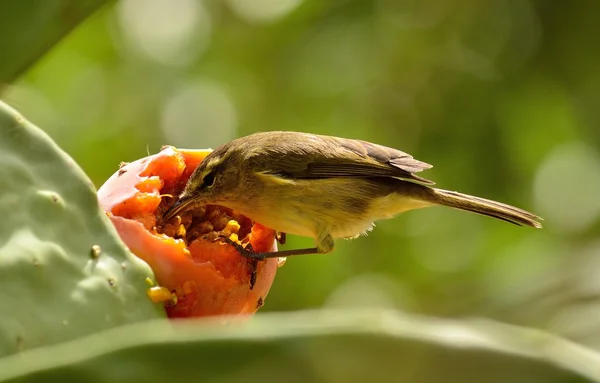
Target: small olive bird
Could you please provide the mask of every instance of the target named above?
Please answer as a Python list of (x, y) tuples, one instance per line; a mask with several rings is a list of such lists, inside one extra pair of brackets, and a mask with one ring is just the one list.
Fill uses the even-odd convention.
[(334, 249), (334, 238), (354, 238), (371, 230), (375, 221), (389, 218), (406, 211), (430, 206), (441, 205), (489, 216), (515, 224), (541, 228), (541, 218), (527, 211), (502, 203), (456, 192), (433, 188), (434, 182), (414, 174), (433, 167), (399, 150), (359, 140), (288, 131), (259, 132), (228, 142), (211, 152), (195, 170), (177, 201), (161, 218), (164, 223), (183, 211), (204, 204), (219, 205), (230, 208), (263, 225), (279, 232), (315, 238), (316, 247), (259, 253), (237, 246), (244, 256), (259, 259), (306, 254), (329, 253)]

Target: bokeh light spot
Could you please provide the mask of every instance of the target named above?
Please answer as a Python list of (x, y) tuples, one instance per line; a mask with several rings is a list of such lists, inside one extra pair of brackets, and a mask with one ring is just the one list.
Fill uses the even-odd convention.
[(211, 19), (199, 0), (173, 0), (169, 1), (155, 0), (123, 0), (117, 4), (118, 18), (122, 28), (130, 42), (130, 46), (148, 58), (163, 64), (179, 66), (188, 64), (202, 52), (208, 44), (211, 30)]
[(255, 0), (251, 1), (245, 0), (227, 0), (232, 10), (241, 18), (250, 23), (268, 23), (277, 21), (286, 16), (294, 10), (301, 4), (302, 0)]
[(229, 97), (218, 84), (207, 82), (201, 82), (183, 87), (167, 100), (163, 107), (161, 126), (163, 133), (169, 144), (180, 147), (215, 147), (234, 138), (236, 134), (237, 120), (235, 107)]
[(600, 213), (600, 159), (597, 152), (592, 148), (581, 142), (573, 142), (559, 146), (549, 154), (537, 171), (534, 187), (535, 199), (539, 212), (552, 227), (567, 232), (574, 232), (584, 230), (596, 221)]

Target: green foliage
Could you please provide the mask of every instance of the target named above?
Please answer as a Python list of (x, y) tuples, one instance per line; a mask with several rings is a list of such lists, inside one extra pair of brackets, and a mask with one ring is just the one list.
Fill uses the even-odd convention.
[(154, 276), (148, 266), (130, 253), (119, 239), (113, 226), (99, 207), (93, 186), (80, 167), (44, 133), (11, 108), (0, 102), (0, 212), (0, 280), (0, 303), (2, 310), (0, 317), (0, 356), (44, 345), (54, 344), (114, 326), (160, 317), (161, 309), (150, 302), (146, 295), (147, 286), (145, 279)]
[(0, 2), (0, 36), (4, 36), (0, 40), (0, 86), (13, 81), (69, 32), (103, 4), (107, 3), (107, 0), (55, 0), (51, 1), (39, 0), (10, 0)]
[(0, 360), (0, 381), (46, 383), (62, 381), (125, 383), (130, 382), (204, 381), (209, 382), (404, 382), (519, 382), (538, 383), (600, 382), (600, 356), (576, 345), (535, 330), (518, 328), (487, 321), (451, 321), (409, 316), (390, 311), (367, 310), (363, 311), (329, 311), (260, 315), (247, 324), (224, 326), (207, 322), (181, 323), (177, 325), (156, 321), (119, 328), (64, 344), (37, 350)]

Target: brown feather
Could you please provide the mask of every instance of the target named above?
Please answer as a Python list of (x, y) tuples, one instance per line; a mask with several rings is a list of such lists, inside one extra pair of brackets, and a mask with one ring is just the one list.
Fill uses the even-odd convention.
[(390, 177), (433, 186), (434, 182), (414, 174), (433, 167), (431, 165), (417, 160), (407, 153), (391, 148), (359, 140), (347, 139), (330, 136), (318, 135), (294, 132), (265, 132), (254, 134), (250, 139), (246, 138), (244, 144), (251, 154), (248, 160), (253, 162), (253, 167), (259, 171), (266, 171), (293, 179), (348, 177), (364, 178), (371, 177)]

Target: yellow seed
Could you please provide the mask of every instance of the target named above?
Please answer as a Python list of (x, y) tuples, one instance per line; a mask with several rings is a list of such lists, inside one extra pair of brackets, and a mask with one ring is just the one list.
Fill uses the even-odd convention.
[(240, 229), (240, 225), (237, 221), (233, 220), (229, 220), (224, 229), (222, 230), (226, 233), (232, 233), (236, 234), (238, 233)]
[(147, 293), (150, 299), (155, 303), (164, 302), (173, 300), (173, 295), (166, 287), (156, 286), (147, 290)]
[(182, 238), (186, 236), (186, 230), (184, 225), (180, 224), (178, 228), (177, 235), (175, 236)]
[(239, 239), (237, 234), (236, 233), (232, 233), (229, 237), (230, 240), (234, 242), (239, 243)]
[(101, 250), (100, 246), (98, 245), (93, 245), (91, 249), (91, 257), (93, 258), (97, 258), (100, 256)]

